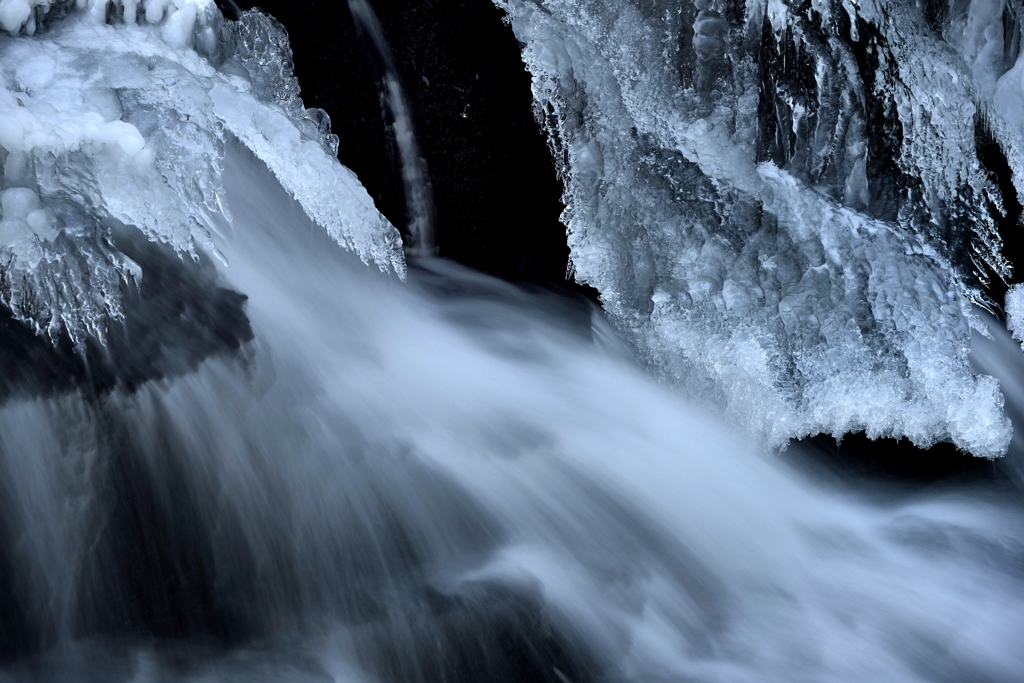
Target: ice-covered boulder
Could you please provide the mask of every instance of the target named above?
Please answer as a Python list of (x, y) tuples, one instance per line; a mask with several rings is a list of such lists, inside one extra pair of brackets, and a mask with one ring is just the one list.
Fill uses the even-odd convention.
[(507, 12), (533, 79), (535, 106), (565, 184), (566, 222), (576, 279), (597, 287), (606, 309), (646, 366), (691, 394), (718, 403), (771, 446), (816, 433), (908, 437), (919, 447), (946, 440), (981, 457), (1003, 454), (1011, 437), (996, 380), (973, 373), (968, 362), (972, 302), (985, 303), (984, 284), (990, 278), (1010, 278), (996, 223), (1005, 212), (1000, 188), (980, 162), (974, 145), (980, 128), (1006, 150), (1019, 187), (1024, 171), (1020, 147), (1024, 132), (1013, 123), (1010, 101), (1018, 95), (1020, 8), (998, 0), (951, 3), (940, 17), (902, 0), (792, 0), (629, 2), (622, 0), (495, 0)]
[(405, 275), (400, 234), (379, 212), (353, 173), (336, 161), (337, 142), (324, 112), (302, 107), (286, 32), (274, 19), (257, 11), (246, 12), (238, 21), (225, 21), (211, 0), (0, 1), (0, 106), (0, 155), (3, 216), (0, 225), (0, 299), (16, 316), (55, 338), (65, 330), (77, 344), (89, 333), (102, 337), (107, 320), (120, 317), (120, 284), (146, 275), (112, 246), (110, 231), (112, 221), (134, 227), (185, 255), (218, 254), (212, 237), (230, 218), (221, 180), (225, 140), (231, 134), (251, 149), (307, 211), (338, 243), (381, 268)]

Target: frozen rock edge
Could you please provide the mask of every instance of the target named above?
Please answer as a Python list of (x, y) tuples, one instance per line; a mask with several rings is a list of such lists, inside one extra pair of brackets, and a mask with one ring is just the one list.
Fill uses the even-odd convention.
[(121, 318), (121, 282), (135, 282), (145, 274), (111, 244), (110, 221), (137, 227), (153, 240), (167, 243), (184, 256), (204, 251), (218, 258), (213, 234), (230, 219), (221, 180), (224, 143), (230, 134), (250, 148), (331, 238), (366, 262), (405, 277), (405, 264), (399, 232), (380, 214), (354, 174), (336, 160), (338, 142), (323, 111), (302, 107), (286, 32), (273, 18), (254, 10), (227, 22), (210, 0), (84, 1), (0, 0), (0, 95), (0, 299), (19, 318), (55, 340), (65, 331), (79, 347), (89, 334), (103, 339), (108, 321)]
[(996, 379), (973, 374), (968, 361), (973, 303), (986, 304), (984, 282), (1010, 276), (994, 217), (1003, 208), (1002, 197), (975, 153), (976, 126), (984, 124), (1006, 152), (1019, 193), (1024, 175), (1021, 12), (1002, 0), (951, 3), (946, 16), (927, 17), (911, 3), (885, 0), (764, 1), (684, 0), (658, 4), (607, 0), (494, 0), (507, 14), (533, 78), (534, 103), (566, 188), (563, 200), (575, 278), (597, 288), (607, 311), (644, 363), (670, 384), (721, 406), (773, 448), (807, 435), (864, 431), (871, 437), (906, 437), (922, 448), (944, 440), (980, 457), (1004, 455), (1012, 434)]

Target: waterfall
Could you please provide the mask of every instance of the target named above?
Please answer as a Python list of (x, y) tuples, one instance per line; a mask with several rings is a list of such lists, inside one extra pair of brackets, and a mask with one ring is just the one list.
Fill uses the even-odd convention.
[[(577, 272), (591, 278), (601, 258), (619, 265), (602, 284), (603, 312), (518, 287), (440, 259), (405, 261), (400, 235), (334, 154), (339, 143), (324, 112), (303, 107), (284, 28), (257, 10), (228, 22), (205, 0), (0, 3), (1, 300), (6, 313), (0, 351), (0, 678), (18, 681), (700, 681), (1014, 681), (1024, 672), (1024, 510), (1013, 478), (916, 488), (827, 485), (775, 455), (776, 436), (808, 431), (804, 397), (821, 391), (815, 421), (847, 425), (829, 411), (866, 400), (866, 384), (834, 385), (835, 378), (892, 379), (869, 397), (922, 439), (966, 439), (986, 456), (1009, 447), (1009, 423), (1020, 418), (1019, 343), (960, 299), (952, 263), (883, 222), (816, 194), (778, 167), (722, 157), (722, 178), (764, 195), (761, 210), (838, 220), (813, 234), (775, 227), (769, 260), (779, 273), (817, 252), (800, 300), (786, 288), (798, 324), (771, 328), (793, 356), (773, 359), (809, 374), (824, 352), (833, 364), (794, 385), (738, 384), (764, 367), (758, 328), (763, 303), (746, 302), (750, 325), (739, 324), (739, 264), (707, 261), (737, 316), (717, 318), (700, 352), (720, 363), (717, 378), (658, 364), (669, 338), (697, 345), (700, 320), (679, 313), (683, 279), (693, 302), (700, 278), (665, 279), (668, 265), (690, 242), (660, 243), (665, 255), (622, 226), (668, 186), (635, 166), (639, 145), (681, 193), (716, 190), (699, 163), (655, 149), (650, 130), (610, 143), (629, 99), (600, 58), (601, 51), (564, 38), (556, 19), (581, 27), (584, 20), (519, 6), (512, 17), (540, 93), (560, 97), (548, 118), (553, 146), (563, 145)], [(914, 326), (873, 336), (861, 329), (876, 366), (847, 338), (803, 336), (815, 283), (832, 282), (828, 264), (844, 255), (888, 282), (892, 311), (924, 310), (954, 292), (932, 328), (956, 333), (933, 341)], [(691, 88), (707, 97), (735, 67), (710, 43)], [(938, 395), (913, 395), (930, 362), (924, 387), (973, 390), (937, 417)], [(861, 289), (852, 286), (826, 303), (857, 316)], [(633, 306), (648, 306), (650, 336), (633, 326)], [(707, 259), (739, 243), (707, 235)], [(751, 213), (707, 196), (707, 204), (745, 221)], [(707, 153), (731, 142), (705, 127)], [(705, 13), (697, 35), (712, 36), (720, 19)], [(618, 277), (647, 282), (627, 297)], [(765, 396), (752, 418), (737, 411)]]

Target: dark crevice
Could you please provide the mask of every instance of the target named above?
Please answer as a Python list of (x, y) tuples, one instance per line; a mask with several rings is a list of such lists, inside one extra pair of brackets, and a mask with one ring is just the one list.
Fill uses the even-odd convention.
[(946, 24), (949, 12), (949, 4), (950, 0), (918, 0), (918, 5), (921, 9), (922, 14), (928, 27), (936, 33), (941, 33)]
[[(404, 85), (432, 185), (439, 255), (510, 281), (546, 284), (576, 291), (596, 301), (596, 291), (566, 279), (569, 251), (561, 216), (561, 186), (542, 131), (534, 119), (530, 77), (521, 60), (521, 47), (491, 0), (436, 0), (424, 3), (375, 0), (371, 3), (391, 48)], [(303, 88), (304, 105), (324, 109), (331, 116), (332, 130), (340, 137), (339, 160), (356, 173), (382, 213), (402, 229), (407, 221), (399, 158), (389, 136), (371, 56), (365, 53), (346, 4), (322, 0), (300, 3), (273, 1), (240, 2), (242, 10), (257, 5), (290, 29), (296, 75)], [(221, 4), (229, 17), (233, 10)]]
[[(903, 129), (892, 98), (886, 97), (880, 89), (866, 86), (863, 90), (865, 101), (865, 130), (873, 132), (867, 136), (867, 175), (870, 193), (869, 213), (879, 219), (894, 222), (898, 220), (900, 205), (908, 202), (904, 198), (909, 194), (920, 197), (919, 181), (903, 171), (899, 164), (899, 152), (903, 145)], [(863, 84), (872, 83), (881, 65), (881, 57), (889, 53), (885, 38), (873, 24), (857, 17), (856, 34), (860, 40), (853, 41), (850, 19), (845, 12), (837, 12), (835, 18), (841, 35), (850, 44)]]
[(918, 448), (906, 439), (879, 438), (871, 440), (862, 432), (843, 435), (841, 442), (826, 434), (800, 440), (782, 454), (782, 459), (813, 478), (816, 483), (832, 483), (839, 487), (873, 495), (898, 494), (919, 494), (925, 490), (948, 489), (953, 490), (976, 485), (999, 488), (1012, 486), (1012, 473), (1000, 462), (972, 456), (947, 443), (939, 443), (926, 449)]
[[(1019, 268), (1024, 264), (1024, 224), (1022, 224), (1022, 205), (1013, 182), (1012, 171), (1005, 153), (991, 130), (989, 122), (982, 114), (975, 118), (975, 141), (977, 157), (982, 166), (987, 170), (990, 179), (998, 190), (1002, 200), (1002, 208), (990, 202), (988, 208), (991, 216), (996, 224), (1003, 243), (1003, 255)], [(986, 292), (997, 304), (1002, 305), (1008, 287), (999, 276), (990, 277)], [(1020, 275), (1019, 271), (1014, 279), (1019, 280)]]

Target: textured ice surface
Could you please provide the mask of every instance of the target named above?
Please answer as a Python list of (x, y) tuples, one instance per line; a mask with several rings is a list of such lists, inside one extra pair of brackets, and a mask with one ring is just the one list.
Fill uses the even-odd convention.
[(1005, 305), (1007, 328), (1011, 333), (1014, 339), (1020, 342), (1024, 350), (1024, 285), (1019, 284), (1011, 287), (1006, 294)]
[(21, 2), (1, 1), (0, 24), (9, 35), (0, 35), (0, 150), (3, 221), (0, 225), (0, 298), (18, 317), (55, 336), (65, 329), (77, 344), (89, 333), (102, 336), (106, 320), (120, 316), (120, 282), (144, 276), (136, 265), (118, 253), (110, 242), (110, 220), (133, 226), (189, 256), (203, 250), (216, 255), (211, 234), (231, 216), (223, 198), (221, 175), (226, 135), (234, 135), (256, 153), (307, 211), (335, 240), (368, 262), (405, 274), (399, 232), (382, 217), (355, 176), (335, 159), (338, 142), (323, 111), (303, 109), (285, 31), (276, 21), (255, 10), (227, 23), (211, 1), (199, 0), (147, 0), (143, 2), (33, 2), (27, 15)]
[(1020, 9), (1000, 0), (927, 4), (930, 14), (902, 0), (783, 2), (571, 0), (510, 0), (504, 4), (532, 75), (536, 110), (565, 183), (566, 222), (575, 277), (598, 288), (606, 308), (644, 362), (665, 379), (723, 406), (772, 446), (815, 433), (906, 436), (922, 447), (944, 439), (981, 457), (1003, 454), (1011, 436), (996, 381), (973, 373), (969, 365), (971, 301), (982, 301), (985, 281), (1010, 275), (994, 220), (1004, 202), (975, 151), (976, 126), (988, 126), (1009, 157), (1019, 189), (1024, 167), (1021, 99)]

